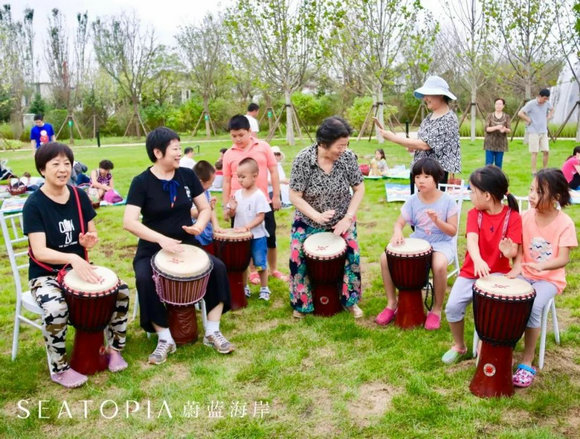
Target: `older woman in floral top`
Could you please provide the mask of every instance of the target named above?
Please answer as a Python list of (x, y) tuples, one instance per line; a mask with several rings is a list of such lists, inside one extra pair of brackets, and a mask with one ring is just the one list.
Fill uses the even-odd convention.
[(303, 244), (307, 237), (319, 232), (332, 230), (335, 234), (343, 237), (347, 243), (347, 250), (341, 300), (342, 305), (358, 319), (364, 314), (357, 304), (361, 296), (360, 253), (357, 238), (355, 215), (364, 195), (363, 177), (360, 171), (355, 154), (347, 149), (351, 132), (350, 126), (341, 117), (330, 117), (323, 121), (316, 133), (316, 143), (300, 151), (293, 162), (290, 180), (290, 199), (296, 209), (291, 232), (290, 275), (290, 297), (294, 317), (299, 318), (314, 311), (310, 283), (306, 270), (303, 248)]
[[(411, 166), (421, 158), (430, 157), (435, 159), (445, 171), (444, 178), (438, 183), (447, 183), (449, 174), (461, 172), (461, 156), (458, 120), (456, 115), (449, 107), (450, 101), (457, 98), (450, 91), (447, 82), (438, 76), (429, 76), (425, 84), (414, 92), (414, 96), (423, 100), (431, 112), (422, 122), (419, 128), (417, 138), (415, 139), (399, 137), (391, 131), (380, 129), (381, 135), (387, 140), (407, 148), (409, 152), (414, 152), (414, 157)], [(411, 180), (411, 193), (414, 193), (414, 182)]]

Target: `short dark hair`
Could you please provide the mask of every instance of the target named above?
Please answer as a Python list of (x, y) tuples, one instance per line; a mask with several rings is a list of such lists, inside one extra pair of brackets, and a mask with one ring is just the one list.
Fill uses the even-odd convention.
[(206, 182), (210, 180), (212, 175), (215, 174), (215, 169), (209, 162), (204, 160), (200, 160), (194, 165), (193, 169), (195, 173), (201, 182)]
[(226, 152), (227, 152), (228, 148), (222, 148), (218, 151), (223, 154)]
[(248, 106), (247, 110), (248, 112), (252, 112), (258, 110), (260, 108), (258, 104), (254, 103), (250, 103)]
[(43, 115), (41, 114), (35, 114), (34, 119), (34, 121), (41, 120), (42, 122), (43, 118)]
[(257, 175), (259, 172), (259, 168), (258, 164), (256, 160), (250, 157), (247, 157), (240, 161), (238, 165), (238, 170), (241, 166), (245, 165), (249, 165), (251, 168), (252, 172), (256, 173)]
[(68, 146), (62, 143), (56, 142), (50, 142), (43, 145), (36, 150), (34, 158), (37, 171), (42, 175), (41, 171), (45, 170), (46, 164), (51, 160), (59, 155), (63, 155), (67, 157), (70, 162), (71, 170), (74, 162), (74, 155), (72, 149)]
[(148, 134), (146, 141), (146, 150), (149, 157), (152, 162), (156, 162), (157, 160), (154, 153), (154, 149), (158, 149), (162, 153), (163, 157), (169, 144), (172, 140), (176, 140), (180, 141), (179, 135), (174, 131), (166, 127), (161, 127), (155, 128), (155, 129)]
[(238, 114), (233, 116), (230, 120), (228, 124), (228, 131), (245, 129), (243, 130), (250, 130), (250, 125), (249, 121), (244, 115)]
[(550, 95), (550, 90), (546, 88), (539, 90), (539, 96), (545, 97), (549, 97)]
[(504, 98), (498, 97), (494, 99), (494, 103), (498, 101), (498, 100), (502, 101), (502, 102), (504, 105), (505, 107), (506, 102)]
[(218, 170), (222, 170), (223, 168), (223, 161), (220, 159), (218, 159), (215, 163), (215, 169)]
[(338, 116), (332, 116), (323, 120), (316, 132), (316, 138), (317, 144), (325, 148), (329, 148), (336, 140), (340, 138), (349, 137), (352, 132), (350, 125), (342, 118)]
[(184, 150), (184, 155), (188, 155), (187, 154), (194, 151), (192, 147), (186, 147)]
[(571, 198), (568, 183), (562, 171), (556, 168), (544, 168), (537, 172), (536, 176), (539, 198), (536, 208), (540, 211), (544, 209), (555, 200), (559, 203), (562, 208), (571, 204)]
[(432, 176), (436, 184), (440, 182), (444, 176), (445, 172), (439, 163), (435, 160), (427, 157), (417, 160), (414, 164), (412, 168), (412, 177), (413, 181), (417, 175), (424, 174)]
[(106, 170), (110, 170), (114, 169), (114, 164), (109, 160), (101, 160), (99, 164), (99, 168)]

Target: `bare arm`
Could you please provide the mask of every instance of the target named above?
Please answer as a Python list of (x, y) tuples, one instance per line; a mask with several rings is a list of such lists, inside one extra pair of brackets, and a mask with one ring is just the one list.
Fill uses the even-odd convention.
[(263, 222), (265, 217), (265, 213), (262, 212), (257, 214), (255, 218), (250, 222), (244, 226), (239, 228), (245, 231), (249, 231)]
[(523, 120), (527, 123), (525, 124), (530, 124), (531, 122), (531, 120), (529, 116), (522, 110), (521, 109), (518, 113), (518, 116)]
[(456, 234), (457, 230), (458, 215), (456, 214), (452, 216), (447, 218), (447, 221), (443, 221), (443, 220), (439, 218), (435, 211), (427, 210), (426, 212), (434, 223), (441, 231), (449, 236), (453, 236)]
[(225, 176), (225, 174), (223, 178), (222, 195), (222, 204), (224, 212), (224, 217), (227, 221), (230, 218), (229, 213), (227, 207), (230, 197), (231, 185), (231, 176)]
[(400, 215), (396, 221), (393, 228), (393, 234), (391, 238), (390, 243), (394, 245), (400, 245), (404, 243), (404, 237), (402, 231), (406, 223), (406, 222), (402, 215)]
[(364, 183), (361, 183), (356, 186), (352, 186), (353, 192), (353, 196), (350, 201), (349, 206), (345, 215), (334, 227), (334, 234), (341, 235), (347, 231), (350, 227), (354, 221), (355, 216), (361, 203), (364, 196), (365, 190)]
[(467, 234), (467, 249), (473, 261), (474, 265), (474, 274), (479, 277), (484, 277), (490, 274), (490, 269), (487, 263), (483, 259), (480, 254), (478, 242), (479, 242), (479, 234), (471, 232)]
[(181, 227), (188, 233), (194, 235), (198, 235), (202, 233), (210, 219), (211, 215), (211, 208), (209, 203), (204, 193), (202, 193), (193, 199), (193, 202), (196, 207), (197, 211), (197, 220), (195, 224), (191, 225), (185, 225)]
[(430, 146), (425, 142), (419, 138), (415, 139), (408, 138), (402, 137), (396, 135), (391, 131), (378, 128), (378, 130), (383, 137), (387, 140), (391, 142), (396, 143), (410, 150), (431, 150)]
[(303, 196), (303, 192), (298, 192), (291, 189), (289, 191), (289, 197), (292, 204), (303, 214), (317, 223), (322, 224), (326, 224), (333, 217), (335, 212), (334, 210), (330, 210), (322, 213), (315, 210), (309, 203), (304, 200)]
[(541, 262), (522, 263), (522, 266), (526, 266), (532, 270), (532, 271), (539, 272), (547, 270), (553, 270), (564, 267), (568, 264), (569, 260), (570, 247), (559, 247), (558, 256), (550, 260)]

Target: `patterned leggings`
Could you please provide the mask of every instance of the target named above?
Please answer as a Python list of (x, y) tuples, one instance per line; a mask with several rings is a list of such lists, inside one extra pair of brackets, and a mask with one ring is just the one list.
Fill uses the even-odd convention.
[[(54, 276), (44, 276), (30, 280), (29, 284), (32, 296), (43, 310), (43, 333), (49, 358), (52, 373), (58, 373), (66, 370), (70, 367), (66, 360), (66, 338), (68, 319), (68, 308), (62, 290)], [(129, 290), (126, 284), (122, 283), (119, 290), (115, 308), (109, 324), (105, 331), (107, 345), (117, 350), (122, 350), (125, 345), (127, 322), (127, 314), (129, 306)]]
[[(314, 311), (310, 281), (307, 274), (303, 248), (304, 241), (312, 234), (326, 231), (327, 230), (312, 227), (300, 220), (295, 218), (291, 231), (290, 256), (290, 298), (291, 304), (294, 309), (304, 313), (310, 313)], [(346, 258), (341, 297), (341, 303), (345, 306), (351, 306), (358, 303), (361, 297), (360, 251), (357, 241), (356, 225), (354, 224), (342, 236), (347, 242)]]

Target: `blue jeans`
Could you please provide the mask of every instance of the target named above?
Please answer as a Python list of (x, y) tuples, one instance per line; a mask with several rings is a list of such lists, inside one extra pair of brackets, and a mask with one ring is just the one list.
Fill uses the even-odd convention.
[(496, 166), (501, 169), (502, 167), (503, 158), (504, 152), (502, 151), (494, 151), (486, 150), (485, 153), (486, 153), (485, 162), (486, 165), (494, 164), (494, 160)]

